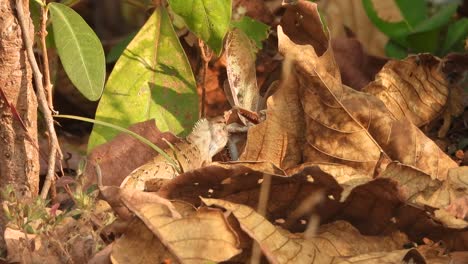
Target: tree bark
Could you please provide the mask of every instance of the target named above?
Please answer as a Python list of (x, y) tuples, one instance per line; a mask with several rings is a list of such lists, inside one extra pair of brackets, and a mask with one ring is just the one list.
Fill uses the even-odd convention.
[[(32, 71), (28, 61), (22, 37), (22, 33), (16, 15), (15, 0), (0, 0), (0, 87), (6, 96), (7, 101), (0, 96), (0, 191), (4, 189), (6, 185), (11, 185), (20, 195), (33, 196), (38, 195), (39, 169), (39, 158), (37, 138), (37, 102), (32, 83)], [(29, 21), (29, 35), (33, 39), (34, 31), (32, 23), (29, 17), (29, 0), (22, 0), (23, 6)], [(3, 213), (0, 213), (0, 238), (3, 238), (4, 224)], [(20, 120), (15, 115), (8, 103), (14, 107), (26, 127), (27, 131), (23, 128)]]

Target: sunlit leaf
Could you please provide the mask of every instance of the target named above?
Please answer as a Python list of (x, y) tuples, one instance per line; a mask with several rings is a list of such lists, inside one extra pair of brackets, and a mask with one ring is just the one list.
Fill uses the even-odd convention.
[(215, 0), (168, 0), (169, 3), (172, 10), (183, 18), (189, 29), (205, 42), (219, 55), (221, 51), (224, 37), (228, 30), (231, 17), (232, 8), (231, 5), (231, 0), (225, 0), (221, 1)]
[(257, 48), (258, 49), (262, 49), (263, 45), (262, 46), (262, 41), (266, 39), (268, 36), (269, 30), (269, 26), (261, 22), (251, 18), (247, 16), (243, 16), (241, 20), (232, 22), (232, 26), (238, 28), (244, 32), (250, 39), (254, 41)]
[[(198, 102), (193, 74), (184, 52), (175, 33), (168, 15), (165, 9), (161, 8), (155, 11), (125, 50), (117, 62), (110, 76), (96, 113), (96, 119), (124, 127), (139, 122), (155, 119), (157, 127), (162, 131), (170, 131), (176, 134), (185, 135), (197, 120), (198, 112)], [(117, 134), (116, 130), (100, 126), (95, 126), (91, 135), (88, 147), (90, 149), (111, 139)]]
[(105, 79), (105, 59), (103, 49), (99, 39), (90, 27), (86, 23), (80, 15), (70, 8), (60, 3), (50, 3), (48, 6), (51, 16), (55, 43), (57, 51), (65, 71), (72, 82), (81, 93), (88, 99), (94, 101), (99, 99), (102, 93)]

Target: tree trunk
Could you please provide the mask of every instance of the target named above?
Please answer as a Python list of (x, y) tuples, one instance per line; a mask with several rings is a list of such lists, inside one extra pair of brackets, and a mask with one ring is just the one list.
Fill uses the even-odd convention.
[[(26, 53), (21, 31), (16, 15), (15, 0), (0, 0), (0, 87), (6, 96), (7, 101), (0, 95), (0, 191), (4, 189), (6, 185), (12, 185), (20, 194), (28, 196), (36, 196), (38, 192), (39, 168), (37, 144), (37, 102), (32, 83), (32, 71)], [(28, 33), (32, 39), (35, 32), (29, 16), (29, 0), (22, 0), (23, 6), (29, 21), (30, 29)], [(3, 239), (4, 224), (3, 213), (0, 213), (0, 240)], [(13, 112), (8, 103), (14, 107), (28, 130), (23, 129), (21, 122)]]

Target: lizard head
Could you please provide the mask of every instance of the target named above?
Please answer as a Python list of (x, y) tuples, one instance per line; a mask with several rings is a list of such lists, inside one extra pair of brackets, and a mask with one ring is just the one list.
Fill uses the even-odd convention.
[(225, 146), (228, 140), (228, 133), (226, 125), (225, 117), (216, 117), (209, 119), (202, 119), (197, 122), (194, 127), (192, 133), (188, 136), (188, 140), (197, 145), (200, 150), (205, 149), (208, 151), (208, 155), (211, 157), (222, 150)]

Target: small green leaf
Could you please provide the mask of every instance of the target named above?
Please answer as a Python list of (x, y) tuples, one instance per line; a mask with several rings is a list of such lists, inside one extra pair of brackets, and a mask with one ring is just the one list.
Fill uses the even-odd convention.
[(442, 44), (441, 55), (445, 55), (451, 51), (457, 51), (458, 46), (460, 46), (463, 50), (464, 41), (468, 36), (468, 18), (463, 18), (458, 21), (450, 25), (448, 28), (447, 34), (443, 46)]
[(72, 82), (81, 93), (88, 99), (94, 101), (99, 99), (102, 93), (105, 79), (105, 61), (104, 52), (100, 41), (93, 31), (86, 23), (80, 15), (70, 8), (62, 4), (53, 2), (48, 5), (51, 15), (55, 43), (57, 51), (65, 71)]
[(201, 39), (214, 51), (219, 55), (222, 52), (223, 40), (229, 28), (231, 16), (232, 8), (231, 0), (168, 0), (171, 9), (177, 14), (182, 17), (190, 30)]
[(253, 19), (247, 16), (243, 16), (241, 20), (237, 21), (234, 21), (231, 23), (233, 27), (238, 28), (244, 32), (251, 40), (253, 40), (257, 48), (258, 49), (262, 49), (263, 45), (262, 46), (262, 41), (266, 39), (268, 37), (269, 31), (269, 26), (259, 21)]
[(389, 40), (386, 45), (385, 48), (386, 57), (387, 56), (393, 58), (399, 59), (403, 59), (407, 57), (408, 53), (406, 49), (406, 48), (391, 40)]
[[(171, 21), (165, 9), (160, 6), (151, 16), (119, 58), (107, 82), (103, 96), (99, 103), (95, 119), (126, 128), (135, 123), (155, 119), (157, 127), (162, 131), (168, 131), (184, 136), (188, 133), (198, 117), (198, 99), (195, 80), (190, 65), (172, 26)], [(88, 146), (88, 150), (109, 140), (119, 133), (113, 129), (95, 125), (91, 134)]]
[(111, 63), (117, 61), (118, 59), (121, 55), (130, 42), (132, 41), (135, 36), (137, 32), (132, 32), (134, 33), (131, 33), (126, 37), (119, 42), (114, 46), (113, 46), (109, 52), (106, 57), (106, 63)]
[(413, 30), (415, 32), (424, 32), (431, 31), (435, 29), (437, 29), (449, 23), (451, 18), (455, 14), (458, 5), (455, 3), (446, 6), (434, 15), (429, 18), (430, 19), (425, 20), (416, 26)]

